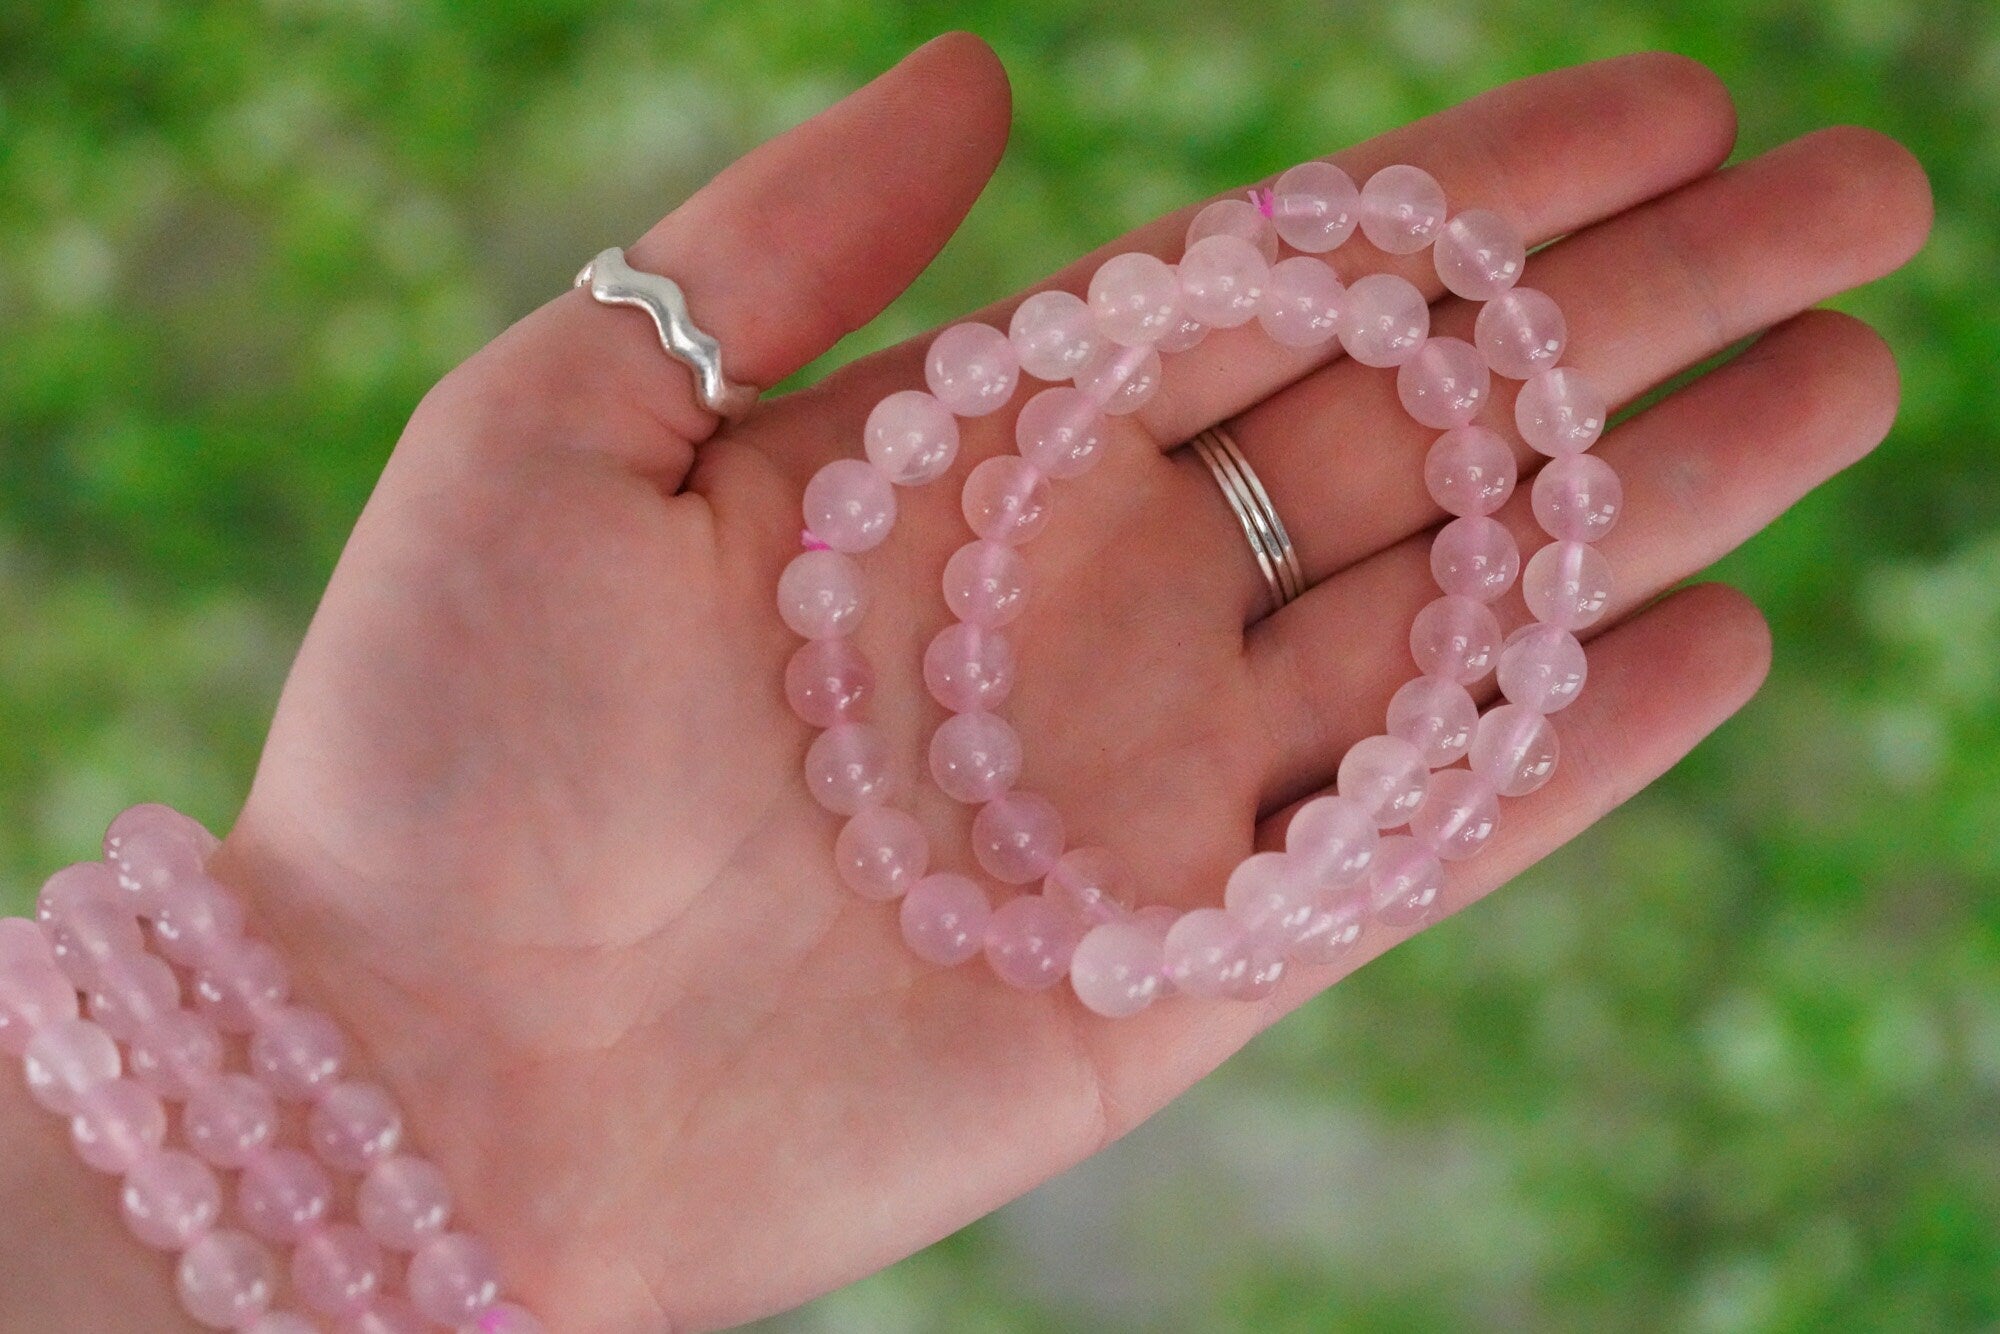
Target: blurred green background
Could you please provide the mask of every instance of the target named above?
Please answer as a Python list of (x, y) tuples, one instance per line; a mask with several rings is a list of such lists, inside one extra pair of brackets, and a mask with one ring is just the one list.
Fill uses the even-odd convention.
[(1858, 121), (1903, 137), (1930, 168), (1940, 203), (1935, 240), (1907, 272), (1841, 302), (1888, 333), (1906, 375), (1903, 416), (1888, 445), (1727, 562), (1775, 622), (1778, 663), (1763, 697), (1672, 775), (1520, 884), (1363, 971), (1110, 1153), (918, 1257), (767, 1327), (772, 1331), (1650, 1329), (1724, 1331), (2000, 1329), (2000, 502), (1994, 277), (2000, 262), (2000, 9), (1979, 0), (1547, 6), (1446, 0), (1318, 5), (1212, 0), (1148, 7), (766, 0), (728, 5), (271, 0), (263, 5), (9, 0), (0, 9), (0, 873), (0, 909), (21, 908), (45, 869), (83, 854), (118, 804), (165, 797), (223, 826), (243, 794), (291, 650), (406, 412), (435, 376), (568, 280), (580, 256), (636, 232), (741, 149), (808, 115), (943, 27), (970, 26), (996, 44), (1016, 82), (1017, 133), (997, 180), (943, 260), (887, 316), (836, 354), (850, 357), (1001, 294), (1153, 213), (1358, 139), (1497, 83), (1556, 65), (1657, 45), (1703, 58), (1733, 87), (1747, 155), (1829, 121)]

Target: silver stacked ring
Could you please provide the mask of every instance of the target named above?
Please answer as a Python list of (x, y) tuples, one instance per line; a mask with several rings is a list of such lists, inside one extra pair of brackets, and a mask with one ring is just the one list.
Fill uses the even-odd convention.
[(1231, 436), (1220, 427), (1208, 427), (1187, 442), (1207, 466), (1239, 522), (1272, 597), (1274, 611), (1302, 595), (1306, 585), (1297, 553), (1271, 500), (1270, 495)]

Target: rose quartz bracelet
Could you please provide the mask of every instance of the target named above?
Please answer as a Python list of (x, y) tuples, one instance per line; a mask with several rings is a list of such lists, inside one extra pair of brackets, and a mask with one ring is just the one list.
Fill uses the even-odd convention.
[[(1581, 373), (1560, 365), (1566, 322), (1548, 295), (1518, 285), (1527, 254), (1521, 233), (1491, 210), (1448, 215), (1441, 186), (1416, 166), (1387, 166), (1359, 189), (1339, 167), (1317, 160), (1284, 172), (1269, 189), (1208, 205), (1193, 218), (1178, 266), (1141, 252), (1106, 259), (1084, 297), (1053, 289), (1023, 300), (1006, 331), (972, 322), (945, 329), (928, 348), (925, 391), (891, 392), (866, 419), (863, 459), (829, 462), (806, 485), (804, 546), (778, 579), (779, 614), (806, 641), (786, 667), (786, 694), (797, 715), (821, 730), (804, 755), (805, 784), (823, 807), (847, 818), (834, 843), (839, 876), (865, 898), (901, 899), (900, 928), (911, 950), (937, 965), (957, 965), (981, 953), (1006, 984), (1039, 990), (1068, 976), (1080, 1001), (1103, 1016), (1130, 1016), (1168, 992), (1256, 1000), (1274, 990), (1288, 961), (1330, 964), (1353, 948), (1371, 920), (1405, 932), (1439, 914), (1448, 862), (1475, 855), (1496, 831), (1499, 799), (1532, 793), (1554, 773), (1558, 740), (1548, 717), (1577, 698), (1586, 674), (1578, 632), (1602, 616), (1611, 594), (1608, 567), (1596, 548), (1623, 506), (1618, 477), (1588, 450), (1605, 427), (1607, 400)], [(1109, 444), (1109, 417), (1135, 411), (1159, 388), (1165, 354), (1254, 319), (1279, 344), (1307, 350), (1337, 339), (1353, 362), (1396, 369), (1399, 398), (1414, 420), (1440, 432), (1423, 465), (1429, 494), (1451, 518), (1435, 535), (1430, 565), (1442, 595), (1416, 614), (1409, 643), (1418, 674), (1389, 702), (1385, 733), (1356, 742), (1338, 764), (1336, 793), (1308, 801), (1290, 819), (1283, 851), (1254, 853), (1229, 875), (1219, 908), (1134, 907), (1114, 856), (1098, 846), (1067, 849), (1063, 819), (1046, 797), (1018, 788), (1023, 744), (999, 713), (1016, 677), (1016, 651), (1005, 629), (1026, 607), (1031, 571), (1019, 548), (1047, 524), (1054, 483), (1086, 474)], [(971, 855), (991, 881), (1039, 888), (998, 904), (966, 873), (932, 872), (929, 838), (916, 820), (891, 804), (900, 786), (887, 742), (864, 717), (875, 674), (850, 639), (868, 604), (857, 554), (881, 544), (895, 523), (898, 487), (922, 486), (950, 470), (959, 449), (959, 422), (1008, 405), (1023, 373), (1060, 384), (1029, 396), (1014, 422), (1017, 451), (982, 460), (964, 479), (960, 505), (973, 537), (944, 566), (943, 597), (955, 619), (925, 649), (922, 676), (945, 716), (930, 741), (929, 774), (947, 796), (973, 807)], [(1377, 272), (1344, 286), (1320, 256), (1357, 230), (1379, 251), (1400, 256), (1429, 248), (1446, 290), (1480, 304), (1472, 342), (1431, 335), (1428, 301), (1403, 277)], [(1526, 563), (1497, 511), (1515, 489), (1518, 467), (1507, 439), (1475, 422), (1498, 375), (1522, 381), (1512, 415), (1522, 440), (1550, 459), (1533, 480), (1533, 515), (1553, 539)], [(1532, 622), (1505, 636), (1491, 606), (1520, 575)], [(1470, 689), (1492, 673), (1504, 702), (1480, 714)]]
[[(243, 905), (204, 870), (217, 841), (198, 823), (163, 806), (144, 804), (120, 814), (104, 837), (104, 860), (68, 866), (44, 883), (34, 919), (0, 918), (0, 1048), (24, 1059), (28, 1087), (39, 1104), (68, 1119), (76, 1153), (93, 1169), (122, 1177), (122, 1210), (130, 1229), (146, 1245), (178, 1255), (176, 1286), (186, 1313), (208, 1328), (270, 1334), (546, 1333), (534, 1315), (500, 1299), (496, 1263), (478, 1238), (450, 1229), (451, 1197), (438, 1166), (404, 1149), (404, 1118), (393, 1096), (377, 1084), (349, 1077), (344, 1037), (327, 1014), (290, 1001), (289, 969), (273, 947), (246, 935)], [(178, 1105), (179, 1144), (169, 1146), (169, 1104)], [(287, 1299), (311, 1315), (277, 1309)]]

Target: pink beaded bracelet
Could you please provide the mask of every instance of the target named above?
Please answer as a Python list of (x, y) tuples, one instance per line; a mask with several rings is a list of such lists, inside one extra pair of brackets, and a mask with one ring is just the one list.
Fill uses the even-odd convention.
[[(263, 1334), (419, 1334), (440, 1329), (469, 1334), (544, 1334), (544, 1325), (522, 1307), (500, 1300), (496, 1265), (484, 1242), (448, 1227), (453, 1205), (441, 1170), (404, 1148), (404, 1117), (393, 1095), (377, 1084), (348, 1077), (346, 1040), (327, 1014), (291, 1002), (289, 970), (275, 949), (245, 934), (245, 909), (204, 867), (217, 841), (196, 822), (162, 805), (142, 805), (120, 814), (105, 834), (104, 859), (66, 867), (43, 884), (34, 919), (0, 918), (0, 1049), (23, 1058), (28, 1086), (37, 1103), (69, 1119), (73, 1147), (90, 1168), (122, 1177), (121, 1208), (129, 1228), (147, 1246), (177, 1254), (176, 1285), (183, 1309), (205, 1327)], [(286, 1105), (304, 1109), (302, 1144), (283, 1144)], [(179, 1104), (180, 1144), (170, 1146), (168, 1103)], [(350, 1186), (354, 1218), (336, 1216)], [(277, 1309), (287, 1299), (311, 1315)], [(234, 1055), (245, 1069), (225, 1070)]]

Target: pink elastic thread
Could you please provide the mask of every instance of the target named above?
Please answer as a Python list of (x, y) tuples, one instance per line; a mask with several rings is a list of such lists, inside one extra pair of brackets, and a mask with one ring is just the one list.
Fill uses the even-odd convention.
[(1247, 193), (1251, 202), (1257, 207), (1262, 215), (1266, 218), (1274, 218), (1274, 191), (1268, 188), (1252, 188)]
[(812, 551), (827, 550), (831, 549), (828, 544), (818, 538), (808, 529), (802, 529), (800, 535), (800, 544), (803, 549)]

